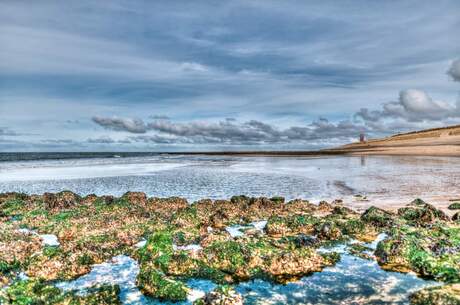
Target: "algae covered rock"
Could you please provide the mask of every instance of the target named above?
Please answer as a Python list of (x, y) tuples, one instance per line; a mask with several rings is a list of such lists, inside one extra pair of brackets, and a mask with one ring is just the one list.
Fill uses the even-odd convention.
[(192, 278), (208, 279), (218, 283), (233, 283), (258, 278), (263, 278), (282, 283), (311, 273), (320, 271), (325, 267), (334, 264), (335, 260), (317, 253), (315, 248), (307, 245), (299, 246), (291, 239), (287, 239), (281, 242), (276, 242), (266, 237), (260, 236), (247, 236), (236, 240), (232, 239), (215, 239), (206, 243), (204, 248), (192, 253), (174, 249), (172, 245), (173, 239), (171, 232), (161, 231), (153, 234), (149, 239), (146, 245), (139, 251), (140, 263), (140, 271), (137, 281), (138, 285), (144, 293), (164, 300), (183, 300), (186, 296), (187, 287), (181, 280)]
[(197, 300), (192, 304), (197, 305), (243, 305), (243, 297), (232, 288), (228, 286), (220, 286), (212, 291), (206, 294), (203, 298)]
[(313, 233), (315, 231), (315, 227), (318, 223), (319, 220), (315, 217), (306, 213), (301, 215), (293, 215), (285, 217), (273, 216), (268, 219), (267, 224), (265, 228), (265, 232), (269, 235), (274, 236), (295, 235), (300, 233), (305, 234)]
[(416, 199), (412, 201), (409, 205), (416, 206), (422, 206), (428, 203), (425, 202), (425, 201), (419, 198), (416, 198)]
[(247, 196), (243, 195), (238, 195), (240, 196), (235, 196), (231, 197), (230, 201), (235, 204), (245, 204), (249, 203), (249, 202), (251, 198)]
[(269, 199), (273, 202), (281, 204), (285, 203), (285, 198), (280, 196), (274, 196), (276, 197), (272, 197)]
[(174, 250), (172, 245), (173, 239), (171, 234), (166, 231), (160, 231), (153, 234), (148, 240), (145, 246), (140, 251), (140, 271), (137, 278), (137, 283), (142, 292), (146, 294), (157, 298), (163, 300), (178, 301), (185, 300), (187, 295), (187, 287), (182, 282), (169, 278), (165, 272), (167, 272)]
[(144, 267), (139, 274), (137, 279), (138, 281), (138, 285), (142, 292), (148, 295), (152, 296), (161, 300), (176, 301), (181, 301), (186, 300), (188, 290), (184, 283), (172, 279), (167, 277), (163, 272), (155, 268), (149, 267)]
[(459, 222), (460, 222), (460, 212), (458, 212), (452, 216), (452, 221)]
[(70, 191), (63, 191), (55, 194), (51, 193), (44, 193), (43, 196), (43, 201), (45, 205), (45, 208), (49, 210), (56, 209), (65, 209), (73, 207), (80, 203), (82, 199), (80, 196)]
[(443, 211), (437, 209), (433, 206), (429, 204), (425, 204), (423, 205), (413, 206), (409, 206), (398, 209), (398, 215), (405, 220), (411, 222), (415, 224), (422, 225), (430, 224), (438, 220), (447, 221), (450, 219)]
[(453, 210), (460, 210), (460, 202), (456, 202), (451, 204), (448, 206), (448, 209)]
[(87, 290), (84, 295), (76, 294), (72, 292), (64, 292), (57, 288), (41, 280), (23, 280), (14, 283), (6, 289), (0, 292), (0, 304), (11, 305), (62, 305), (66, 304), (79, 305), (114, 305), (121, 304), (119, 297), (118, 297), (120, 290), (118, 286), (106, 285), (92, 288)]
[(148, 199), (146, 194), (142, 192), (127, 192), (120, 198), (127, 201), (132, 204), (140, 204), (144, 205), (146, 204)]
[(450, 285), (435, 287), (426, 288), (416, 292), (410, 296), (410, 304), (415, 305), (460, 305), (460, 284), (453, 284)]
[(318, 226), (317, 231), (318, 236), (320, 239), (335, 240), (342, 238), (342, 232), (335, 222), (329, 221), (322, 223)]
[(362, 220), (367, 223), (371, 224), (377, 227), (389, 227), (393, 225), (395, 216), (391, 213), (382, 209), (373, 206), (369, 208), (361, 215), (361, 220)]
[(404, 226), (394, 228), (388, 232), (388, 237), (383, 241), (378, 244), (375, 254), (379, 263), (385, 269), (404, 272), (413, 271), (423, 276), (446, 282), (456, 282), (460, 281), (460, 228), (456, 227), (451, 227), (446, 224), (437, 224), (428, 228), (422, 227)]

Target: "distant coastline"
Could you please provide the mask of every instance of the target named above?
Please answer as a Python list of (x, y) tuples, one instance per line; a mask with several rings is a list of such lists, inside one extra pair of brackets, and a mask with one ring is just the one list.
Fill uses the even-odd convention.
[(456, 156), (460, 157), (460, 125), (424, 130), (398, 134), (386, 138), (378, 139), (371, 139), (366, 141), (347, 144), (339, 147), (319, 150), (273, 151), (190, 151), (158, 152), (45, 152), (0, 152), (0, 161), (16, 161), (39, 160), (85, 158), (103, 158), (136, 157), (166, 155), (197, 155), (220, 156), (263, 156), (280, 157), (313, 156), (354, 155), (413, 155), (436, 156)]
[[(445, 127), (398, 134), (386, 138), (378, 139), (373, 139), (365, 141), (348, 144), (335, 148), (307, 151), (241, 151), (235, 152), (231, 151), (225, 152), (200, 152), (186, 153), (194, 155), (220, 155), (243, 156), (316, 156), (339, 155), (414, 155), (437, 156), (460, 156), (460, 125), (454, 125)], [(173, 154), (184, 154), (182, 153), (170, 153)]]

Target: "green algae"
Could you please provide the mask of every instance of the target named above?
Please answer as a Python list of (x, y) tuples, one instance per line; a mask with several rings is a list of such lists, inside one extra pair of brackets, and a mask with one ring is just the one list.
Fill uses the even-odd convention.
[(435, 208), (429, 204), (425, 204), (420, 206), (409, 206), (398, 209), (398, 215), (404, 220), (412, 224), (417, 225), (426, 225), (434, 222), (438, 220), (449, 220), (448, 216), (443, 212)]
[(171, 233), (167, 231), (158, 231), (150, 236), (145, 246), (139, 250), (140, 270), (137, 280), (140, 289), (147, 294), (162, 300), (178, 301), (185, 300), (187, 295), (187, 288), (185, 284), (180, 281), (173, 280), (165, 274), (167, 272), (174, 252), (173, 247), (173, 238)]
[(271, 197), (270, 199), (271, 201), (279, 204), (283, 204), (285, 202), (285, 198), (284, 197), (276, 196), (275, 197)]
[(107, 305), (111, 304), (115, 305), (121, 303), (118, 297), (119, 291), (119, 287), (117, 286), (106, 285), (89, 289), (84, 296), (78, 295), (71, 292), (64, 293), (59, 289), (41, 280), (23, 280), (16, 282), (0, 293), (0, 303), (7, 305), (62, 305), (66, 304), (75, 305)]
[(22, 210), (25, 204), (25, 202), (21, 199), (16, 199), (11, 199), (5, 202), (1, 205), (2, 212), (5, 216), (9, 217), (22, 215), (23, 211)]
[(21, 265), (19, 261), (14, 260), (10, 262), (4, 260), (0, 260), (0, 274), (4, 275), (8, 275), (9, 273), (14, 271), (19, 270), (19, 269)]
[(460, 285), (456, 284), (452, 285), (448, 285), (435, 287), (426, 288), (416, 292), (410, 296), (410, 301), (411, 305), (460, 305)]
[(177, 281), (167, 277), (163, 272), (151, 266), (146, 267), (144, 266), (141, 270), (137, 278), (139, 287), (142, 291), (148, 295), (152, 296), (161, 300), (178, 301), (186, 300), (188, 290), (185, 284), (180, 281)]
[(361, 216), (361, 220), (374, 226), (380, 228), (387, 228), (392, 226), (395, 222), (395, 216), (392, 214), (386, 211), (373, 206), (372, 206), (364, 212)]
[(395, 228), (389, 232), (389, 236), (386, 240), (379, 243), (377, 247), (376, 254), (381, 264), (385, 266), (396, 267), (396, 269), (403, 269), (412, 270), (426, 277), (432, 278), (436, 280), (448, 282), (456, 282), (460, 281), (460, 230), (457, 228), (446, 228), (442, 223), (429, 228), (405, 226), (401, 228)]
[[(25, 243), (35, 242), (32, 253), (39, 253), (31, 259), (26, 255), (16, 262), (5, 261), (3, 267), (0, 254), (0, 270), (4, 269), (5, 274), (24, 271), (33, 278), (43, 277), (49, 280), (70, 279), (89, 272), (91, 264), (100, 263), (118, 254), (131, 255), (139, 260), (140, 266), (138, 285), (144, 293), (165, 300), (183, 300), (188, 290), (185, 281), (191, 278), (209, 279), (218, 284), (233, 283), (259, 278), (282, 283), (319, 271), (326, 266), (335, 264), (339, 259), (339, 255), (333, 253), (317, 254), (317, 248), (328, 243), (342, 242), (355, 238), (361, 240), (362, 236), (372, 236), (385, 231), (389, 237), (378, 245), (376, 255), (379, 263), (387, 269), (399, 271), (414, 271), (422, 276), (453, 283), (458, 282), (460, 261), (459, 253), (460, 241), (459, 228), (447, 219), (437, 210), (421, 202), (406, 207), (398, 215), (373, 207), (361, 215), (343, 206), (323, 205), (320, 213), (315, 214), (315, 207), (303, 201), (294, 201), (284, 204), (275, 198), (253, 198), (238, 196), (229, 201), (204, 201), (188, 206), (180, 199), (146, 199), (142, 194), (130, 193), (120, 198), (80, 198), (68, 193), (48, 197), (52, 204), (45, 208), (46, 204), (39, 198), (32, 199), (11, 197), (1, 202), (2, 207), (8, 207), (7, 212), (16, 217), (14, 223), (6, 222), (2, 225), (7, 234), (0, 241), (6, 244), (18, 238), (12, 233), (19, 227), (32, 228), (41, 233), (58, 235), (62, 247), (41, 247), (38, 237), (28, 236), (21, 237)], [(267, 218), (266, 235), (248, 231), (244, 237), (233, 239), (221, 227), (233, 224), (241, 224)], [(349, 247), (353, 255), (369, 259), (371, 250), (356, 244)], [(175, 249), (173, 245), (186, 245), (200, 243), (204, 249), (193, 253)], [(134, 245), (143, 237), (147, 237), (146, 245), (137, 251)], [(220, 226), (210, 229), (212, 216)], [(304, 237), (312, 234), (318, 235), (316, 239)], [(21, 253), (18, 247), (13, 253)]]

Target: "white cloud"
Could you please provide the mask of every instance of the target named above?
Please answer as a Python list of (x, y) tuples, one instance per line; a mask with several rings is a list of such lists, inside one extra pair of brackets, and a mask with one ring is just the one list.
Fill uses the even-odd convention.
[(460, 83), (460, 59), (456, 59), (458, 60), (453, 61), (450, 68), (449, 68), (448, 72), (447, 72), (454, 81), (459, 81)]
[(432, 99), (426, 92), (416, 89), (400, 90), (399, 99), (397, 102), (388, 102), (382, 104), (382, 110), (374, 110), (372, 111), (367, 108), (363, 108), (355, 114), (355, 118), (359, 118), (367, 122), (374, 122), (391, 118), (393, 119), (400, 118), (409, 122), (436, 121), (441, 122), (453, 118), (460, 118), (460, 106), (458, 103), (455, 105), (442, 101)]

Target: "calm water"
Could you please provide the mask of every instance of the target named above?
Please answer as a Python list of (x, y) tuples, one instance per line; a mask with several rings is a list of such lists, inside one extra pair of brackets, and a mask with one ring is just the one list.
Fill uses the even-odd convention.
[(163, 155), (129, 156), (115, 158), (104, 155), (104, 158), (54, 159), (0, 162), (0, 192), (15, 191), (30, 193), (56, 192), (66, 189), (82, 194), (94, 193), (100, 195), (105, 194), (120, 195), (127, 191), (144, 191), (150, 196), (166, 197), (171, 196), (180, 196), (192, 201), (203, 198), (226, 198), (239, 194), (255, 196), (265, 196), (280, 195), (287, 198), (324, 199), (342, 198), (358, 194), (368, 195), (370, 199), (386, 197), (401, 198), (428, 197), (434, 195), (458, 196), (460, 180), (460, 159), (445, 157), (347, 157), (343, 156), (325, 157), (227, 157), (205, 156), (167, 156)]

